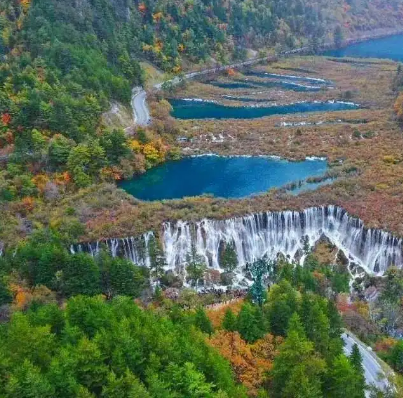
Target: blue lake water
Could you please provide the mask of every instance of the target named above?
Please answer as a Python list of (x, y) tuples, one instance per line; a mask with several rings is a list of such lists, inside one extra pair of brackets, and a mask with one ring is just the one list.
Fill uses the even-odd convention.
[(398, 61), (403, 61), (403, 34), (396, 35), (367, 41), (350, 45), (340, 49), (325, 52), (324, 55), (338, 57), (350, 57), (373, 58), (379, 58), (390, 59)]
[(300, 181), (312, 176), (323, 176), (327, 169), (327, 161), (318, 159), (295, 162), (259, 157), (233, 157), (201, 156), (193, 158), (185, 158), (178, 161), (171, 161), (151, 169), (141, 176), (119, 183), (119, 186), (135, 197), (144, 200), (153, 200), (174, 199), (205, 194), (211, 194), (217, 197), (230, 198), (241, 198), (264, 192), (275, 187), (280, 187), (292, 182)]
[[(285, 76), (284, 78), (276, 79), (268, 79), (265, 81), (242, 79), (237, 79), (231, 82), (208, 81), (207, 83), (216, 87), (227, 89), (251, 89), (260, 87), (273, 88), (277, 88), (285, 90), (290, 90), (300, 92), (314, 92), (323, 89), (325, 82), (317, 82), (313, 80), (305, 80), (301, 77), (293, 77)], [(247, 75), (252, 75), (260, 77), (271, 77), (266, 73), (252, 72)]]
[(248, 119), (259, 118), (272, 115), (289, 114), (308, 112), (322, 112), (359, 109), (358, 105), (346, 102), (304, 102), (285, 105), (273, 106), (251, 107), (233, 107), (210, 102), (192, 101), (176, 99), (169, 100), (173, 108), (172, 116), (181, 119), (206, 119), (210, 118), (219, 119)]
[(225, 89), (243, 89), (256, 88), (256, 86), (246, 82), (222, 82), (214, 81), (210, 81), (206, 83), (214, 86)]
[(231, 96), (227, 95), (223, 95), (222, 97), (227, 100), (237, 101), (244, 102), (253, 102), (258, 103), (271, 102), (275, 101), (274, 99), (266, 98), (259, 98), (247, 97)]
[(290, 84), (303, 83), (307, 85), (316, 86), (325, 86), (333, 84), (331, 81), (325, 79), (313, 77), (300, 76), (298, 75), (280, 74), (264, 72), (252, 71), (248, 71), (243, 74), (247, 76), (254, 76), (262, 78), (267, 78), (274, 79), (281, 82), (287, 82)]
[(259, 87), (276, 88), (285, 90), (289, 90), (299, 92), (307, 92), (314, 91), (312, 92), (318, 91), (325, 88), (321, 86), (304, 84), (284, 80), (284, 81), (273, 80), (261, 81), (251, 81), (245, 80), (249, 83)]

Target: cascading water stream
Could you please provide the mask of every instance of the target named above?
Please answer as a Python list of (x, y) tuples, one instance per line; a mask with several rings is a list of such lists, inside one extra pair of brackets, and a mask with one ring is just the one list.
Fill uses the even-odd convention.
[[(385, 231), (365, 228), (362, 221), (349, 215), (344, 209), (334, 206), (311, 207), (302, 211), (265, 212), (224, 220), (205, 219), (198, 222), (179, 221), (175, 223), (163, 223), (161, 239), (168, 269), (179, 271), (186, 263), (193, 244), (199, 255), (204, 258), (209, 267), (220, 270), (219, 260), (221, 247), (224, 242), (234, 242), (238, 260), (238, 273), (246, 264), (264, 256), (274, 260), (280, 253), (292, 260), (301, 262), (304, 256), (304, 250), (307, 246), (312, 247), (324, 236), (347, 256), (350, 263), (360, 266), (368, 273), (382, 275), (390, 265), (403, 266), (402, 240)], [(107, 250), (114, 256), (123, 256), (140, 265), (149, 266), (148, 243), (154, 233), (148, 232), (138, 239), (133, 237), (107, 240), (102, 242), (82, 244), (72, 247), (72, 251), (87, 251), (93, 254), (99, 251), (101, 243), (105, 243)]]

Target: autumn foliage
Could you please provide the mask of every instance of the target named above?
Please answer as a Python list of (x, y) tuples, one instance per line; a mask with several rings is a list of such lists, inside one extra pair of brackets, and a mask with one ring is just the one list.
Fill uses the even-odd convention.
[(403, 93), (400, 93), (395, 102), (394, 106), (394, 110), (396, 114), (399, 121), (403, 121)]
[(145, 13), (147, 9), (147, 7), (144, 2), (139, 4), (138, 8), (140, 12)]
[(4, 126), (8, 126), (11, 120), (11, 115), (8, 113), (5, 113), (1, 114), (1, 121)]
[(232, 77), (236, 75), (236, 71), (232, 68), (228, 68), (227, 71), (227, 75), (230, 77)]
[(222, 306), (217, 309), (213, 308), (206, 311), (207, 315), (209, 318), (215, 329), (216, 328), (220, 328), (222, 324), (226, 312), (229, 308), (236, 316), (238, 314), (240, 310), (243, 303), (243, 302), (244, 301), (240, 300), (239, 301), (235, 301), (226, 305)]
[(230, 332), (222, 330), (213, 335), (208, 341), (215, 348), (230, 362), (238, 381), (247, 387), (248, 391), (251, 396), (255, 396), (259, 388), (266, 379), (268, 371), (272, 368), (272, 361), (276, 353), (276, 348), (281, 341), (281, 338), (276, 338), (269, 334), (265, 335), (262, 339), (253, 344), (247, 344), (240, 336), (239, 332)]

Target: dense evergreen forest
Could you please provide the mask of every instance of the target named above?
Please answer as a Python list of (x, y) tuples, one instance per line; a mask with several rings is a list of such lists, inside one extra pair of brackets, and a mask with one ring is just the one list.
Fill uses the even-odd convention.
[[(14, 308), (10, 321), (0, 326), (0, 395), (6, 397), (177, 397), (281, 397), (294, 398), (330, 397), (335, 398), (349, 396), (356, 398), (364, 398), (365, 385), (360, 353), (355, 348), (349, 358), (343, 354), (341, 336), (343, 324), (334, 299), (339, 289), (345, 290), (349, 279), (335, 279), (336, 275), (329, 266), (320, 265), (312, 256), (302, 269), (282, 261), (275, 266), (262, 262), (270, 271), (272, 283), (268, 292), (262, 287), (263, 299), (260, 306), (251, 296), (219, 310), (203, 310), (203, 301), (194, 291), (182, 292), (182, 299), (171, 299), (157, 290), (150, 302), (135, 304), (130, 297), (123, 297), (118, 294), (139, 295), (123, 286), (131, 278), (128, 273), (116, 277), (116, 270), (124, 268), (103, 257), (102, 284), (108, 280), (113, 294), (89, 297), (81, 295), (70, 298), (61, 308), (50, 294), (35, 295), (27, 305), (22, 292), (13, 304)], [(93, 270), (90, 278), (85, 279), (83, 268), (96, 268), (89, 258), (71, 256), (72, 264), (62, 267), (81, 273), (80, 278), (71, 277), (70, 289), (58, 294), (80, 294), (93, 295), (102, 291), (91, 278), (96, 278)], [(47, 249), (41, 245), (42, 254), (53, 252), (49, 244)], [(17, 260), (22, 263), (24, 254)], [(109, 268), (109, 277), (104, 271)]]
[[(342, 331), (345, 324), (369, 344), (375, 344), (381, 354), (398, 372), (402, 372), (401, 343), (390, 337), (401, 326), (397, 319), (385, 319), (392, 313), (396, 315), (401, 312), (398, 297), (402, 296), (403, 272), (391, 268), (387, 275), (386, 283), (370, 279), (355, 282), (353, 301), (349, 303), (350, 289), (350, 275), (345, 266), (322, 263), (315, 254), (308, 255), (302, 268), (280, 258), (276, 263), (261, 259), (248, 267), (261, 270), (264, 279), (254, 277), (254, 282), (247, 296), (217, 309), (208, 305), (226, 300), (226, 295), (197, 294), (195, 290), (183, 287), (180, 279), (164, 271), (157, 243), (151, 243), (151, 268), (139, 267), (124, 259), (111, 257), (102, 251), (94, 257), (84, 253), (71, 254), (66, 248), (65, 237), (48, 230), (41, 230), (19, 245), (13, 254), (8, 252), (0, 260), (0, 395), (6, 397), (176, 397), (288, 397), (302, 398), (323, 397), (364, 397), (365, 385), (359, 350), (355, 349), (350, 357), (343, 354)], [(360, 299), (361, 287), (373, 283), (382, 292), (371, 317), (366, 316), (368, 304)], [(196, 258), (189, 259), (188, 282), (211, 283), (206, 267)], [(394, 390), (384, 394), (374, 389), (370, 396), (394, 398), (398, 396)], [(222, 260), (225, 267), (230, 269), (235, 260), (228, 253)]]

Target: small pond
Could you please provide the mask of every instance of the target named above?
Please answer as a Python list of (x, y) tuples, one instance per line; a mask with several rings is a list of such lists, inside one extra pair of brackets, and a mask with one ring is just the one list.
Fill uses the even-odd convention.
[(358, 105), (353, 103), (337, 101), (321, 102), (303, 102), (284, 105), (263, 106), (255, 107), (233, 107), (211, 102), (194, 100), (174, 99), (169, 100), (173, 108), (172, 116), (181, 119), (207, 119), (211, 118), (218, 119), (251, 119), (274, 115), (313, 112), (324, 112), (345, 110), (358, 109)]
[(320, 159), (315, 159), (296, 162), (292, 162), (265, 157), (224, 157), (206, 156), (184, 158), (178, 161), (170, 161), (152, 169), (140, 176), (120, 183), (119, 186), (138, 199), (147, 200), (180, 199), (178, 198), (208, 194), (224, 198), (241, 198), (246, 197), (264, 192), (272, 188), (279, 187), (311, 177), (323, 176), (327, 170), (327, 161)]

